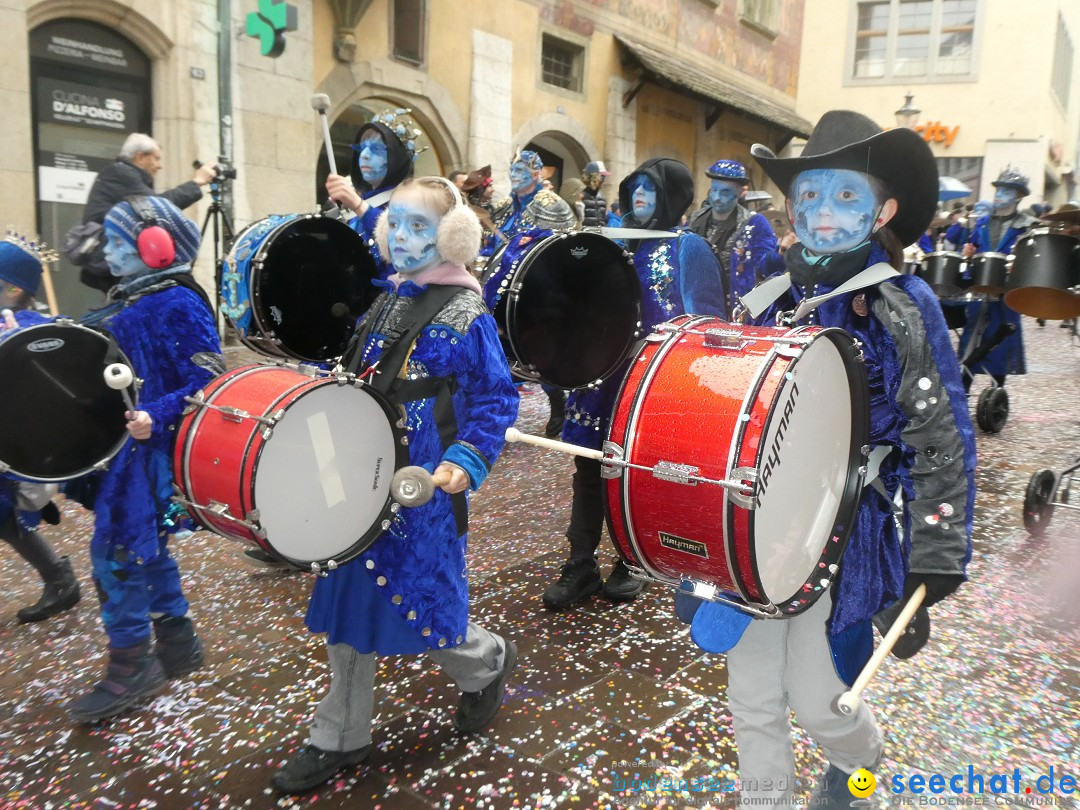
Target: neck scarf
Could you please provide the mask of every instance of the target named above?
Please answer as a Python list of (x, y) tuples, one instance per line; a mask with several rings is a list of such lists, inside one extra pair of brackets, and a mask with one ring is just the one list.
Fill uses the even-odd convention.
[(787, 253), (787, 263), (793, 284), (809, 289), (819, 285), (832, 289), (858, 274), (866, 267), (874, 244), (869, 240), (846, 252), (834, 254), (814, 254), (800, 243), (793, 246)]

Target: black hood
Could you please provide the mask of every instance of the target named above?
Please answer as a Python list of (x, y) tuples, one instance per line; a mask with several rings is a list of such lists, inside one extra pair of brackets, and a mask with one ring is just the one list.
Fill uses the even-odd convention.
[[(694, 185), (690, 169), (678, 159), (661, 157), (647, 160), (622, 180), (619, 186), (619, 198), (621, 210), (625, 212), (623, 227), (668, 230), (680, 225), (682, 216), (693, 201)], [(629, 180), (638, 174), (645, 174), (655, 183), (657, 190), (657, 202), (655, 214), (648, 222), (639, 222), (634, 218)]]
[[(364, 125), (358, 130), (353, 142), (358, 145), (366, 131), (373, 129), (381, 134), (388, 148), (387, 174), (379, 188), (393, 188), (405, 179), (411, 176), (413, 171), (413, 158), (400, 139), (384, 123), (372, 122)], [(359, 169), (359, 152), (354, 150), (351, 165), (350, 175), (355, 189), (362, 195), (375, 190), (363, 178)]]

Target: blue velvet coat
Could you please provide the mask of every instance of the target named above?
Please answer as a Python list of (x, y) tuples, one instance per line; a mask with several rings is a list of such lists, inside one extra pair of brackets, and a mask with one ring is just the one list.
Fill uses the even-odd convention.
[[(363, 216), (355, 216), (350, 219), (347, 224), (362, 237), (375, 262), (379, 280), (384, 280), (396, 271), (382, 255), (375, 242), (375, 229), (379, 218), (389, 203), (384, 203), (378, 207), (369, 205)], [(365, 199), (386, 191), (386, 189), (378, 189), (362, 195)]]
[[(903, 491), (903, 509), (897, 517), (904, 530), (901, 537), (890, 501), (869, 485), (863, 489), (856, 519), (832, 594), (833, 608), (828, 630), (839, 673), (850, 683), (873, 649), (871, 617), (901, 597), (906, 572), (963, 574), (970, 559), (976, 460), (975, 440), (958, 362), (935, 294), (921, 278), (903, 274), (868, 289), (832, 298), (810, 314), (803, 323), (842, 328), (861, 342), (869, 385), (871, 446), (886, 445), (893, 449), (883, 462), (879, 476), (887, 492)], [(758, 320), (762, 325), (773, 325), (777, 309), (790, 310), (800, 300), (831, 291), (820, 284), (811, 290), (795, 287)], [(694, 617), (696, 631), (698, 622), (734, 609), (716, 605)], [(883, 251), (875, 246), (866, 266), (886, 259)], [(864, 296), (866, 315), (860, 315), (853, 306), (856, 295)]]
[[(707, 242), (695, 233), (681, 230), (676, 238), (641, 240), (636, 249), (633, 258), (642, 290), (643, 334), (648, 334), (657, 325), (683, 314), (710, 315), (724, 317), (725, 303), (718, 262)], [(566, 407), (566, 420), (562, 434), (564, 441), (598, 450), (604, 441), (620, 385), (632, 358), (628, 358), (627, 362), (596, 388), (575, 390), (569, 395)]]
[[(468, 586), (465, 555), (468, 536), (457, 533), (450, 496), (439, 489), (426, 505), (400, 509), (383, 535), (361, 556), (316, 581), (307, 616), (307, 625), (314, 633), (328, 632), (328, 643), (347, 643), (362, 653), (397, 654), (456, 646), (463, 640), (468, 619)], [(458, 431), (456, 440), (444, 451), (434, 417), (434, 397), (405, 404), (410, 462), (432, 470), (443, 460), (459, 465), (469, 474), (471, 491), (480, 487), (503, 447), (505, 430), (515, 422), (519, 398), (497, 337), (495, 323), (476, 293), (465, 289), (457, 294), (419, 335), (405, 368), (409, 378), (452, 376), (459, 384), (453, 399)], [(364, 318), (374, 323), (361, 368), (367, 367), (381, 355), (387, 327), (394, 323), (423, 289), (406, 280), (395, 293), (391, 282), (377, 283), (385, 289)]]
[(94, 503), (95, 527), (90, 549), (104, 558), (107, 547), (124, 547), (132, 558), (148, 560), (158, 555), (166, 528), (162, 522), (172, 494), (172, 454), (176, 430), (185, 404), (184, 397), (193, 394), (225, 369), (213, 314), (195, 292), (171, 282), (151, 285), (131, 294), (122, 302), (87, 316), (83, 322), (110, 332), (130, 361), (136, 376), (143, 382), (136, 408), (147, 412), (153, 420), (152, 436), (144, 442), (129, 440), (101, 475), (101, 486)]
[[(1026, 374), (1026, 357), (1023, 344), (1021, 315), (1005, 305), (1004, 300), (995, 301), (974, 302), (967, 305), (965, 324), (961, 336), (959, 352), (963, 356), (975, 328), (980, 309), (985, 306), (987, 316), (984, 337), (990, 337), (1004, 321), (1016, 325), (1016, 331), (990, 352), (975, 371), (995, 375)], [(977, 252), (994, 252), (1010, 254), (1018, 238), (1030, 228), (1029, 218), (1022, 218), (1023, 226), (1010, 228), (1005, 231), (997, 245), (991, 245), (989, 228), (990, 216), (978, 219), (971, 237), (971, 243), (975, 245)]]
[[(726, 286), (728, 293), (725, 318), (729, 317), (740, 299), (767, 277), (784, 270), (784, 261), (778, 250), (778, 241), (766, 217), (739, 205), (735, 211), (739, 222), (725, 245), (713, 245), (714, 253), (728, 255)], [(709, 225), (710, 211), (707, 206), (694, 214), (687, 227), (703, 237)]]

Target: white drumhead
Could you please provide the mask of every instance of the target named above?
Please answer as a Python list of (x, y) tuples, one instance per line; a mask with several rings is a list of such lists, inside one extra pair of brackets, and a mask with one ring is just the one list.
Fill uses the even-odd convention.
[(301, 562), (327, 560), (348, 551), (378, 520), (385, 505), (394, 471), (396, 447), (392, 428), (380, 404), (365, 390), (333, 384), (315, 387), (291, 403), (263, 448), (255, 472), (255, 502), (269, 544), (282, 555)]
[[(847, 482), (851, 447), (852, 408), (849, 381), (841, 353), (831, 339), (817, 338), (787, 372), (793, 377), (784, 381), (763, 442), (764, 451), (759, 466), (759, 488), (767, 470), (767, 481), (754, 514), (753, 537), (759, 576), (767, 597), (776, 604), (794, 595), (814, 572), (836, 520)], [(784, 413), (790, 406), (790, 413), (785, 420)]]

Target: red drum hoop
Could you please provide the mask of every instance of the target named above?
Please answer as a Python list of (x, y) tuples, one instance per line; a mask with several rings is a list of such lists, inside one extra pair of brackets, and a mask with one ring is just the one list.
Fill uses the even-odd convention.
[(189, 510), (204, 527), (223, 536), (252, 543), (303, 569), (335, 568), (361, 554), (386, 528), (399, 506), (390, 499), (390, 486), (395, 470), (409, 462), (400, 415), (382, 394), (352, 378), (303, 374), (288, 366), (250, 365), (233, 370), (210, 381), (186, 410), (178, 430), (174, 456), (174, 479)]
[[(869, 395), (861, 352), (852, 337), (842, 330), (807, 327), (791, 329), (731, 325), (715, 318), (684, 316), (660, 327), (642, 343), (620, 390), (605, 449), (631, 465), (604, 482), (609, 529), (620, 554), (629, 565), (653, 579), (675, 586), (690, 581), (768, 613), (795, 614), (807, 609), (833, 582), (859, 506), (869, 433)], [(749, 496), (717, 482), (757, 481)]]

